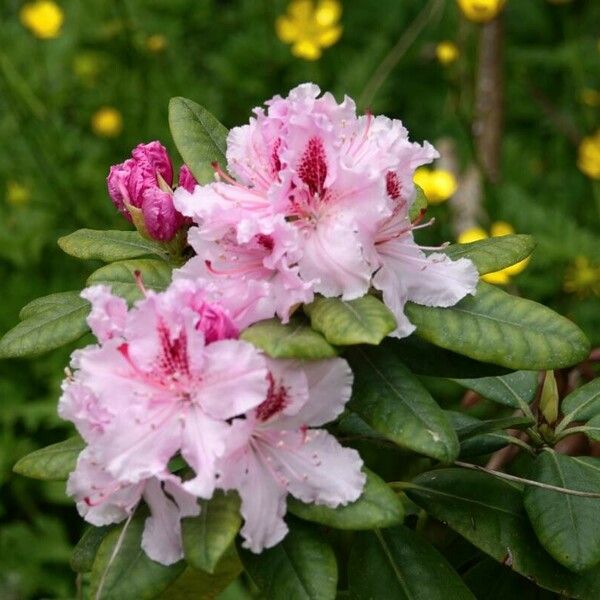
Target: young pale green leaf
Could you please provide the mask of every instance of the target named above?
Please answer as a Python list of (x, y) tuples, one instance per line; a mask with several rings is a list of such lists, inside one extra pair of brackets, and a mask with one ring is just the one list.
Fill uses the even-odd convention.
[(124, 298), (130, 303), (143, 297), (136, 283), (135, 276), (136, 272), (140, 273), (144, 286), (149, 289), (161, 291), (167, 288), (171, 281), (172, 273), (171, 267), (163, 261), (155, 259), (134, 259), (115, 262), (104, 266), (92, 273), (88, 279), (87, 284), (91, 285), (102, 284), (110, 286), (113, 293)]
[(393, 315), (383, 303), (372, 295), (368, 294), (355, 300), (345, 301), (339, 298), (328, 298), (318, 297), (310, 304), (305, 306), (304, 310), (310, 318), (312, 328), (321, 333), (331, 344), (343, 346), (347, 345), (366, 344), (377, 345), (390, 333), (396, 328), (396, 321)]
[(355, 376), (352, 398), (347, 408), (357, 414), (376, 431), (400, 446), (446, 462), (454, 460), (458, 456), (459, 446), (456, 434), (448, 418), (417, 378), (394, 356), (386, 351), (385, 347), (362, 347), (353, 349), (347, 354)]
[(24, 320), (8, 331), (0, 341), (0, 358), (15, 358), (35, 356), (77, 340), (89, 329), (87, 325), (86, 318), (90, 310), (90, 306), (88, 302), (79, 297), (79, 292), (67, 292), (62, 294), (53, 294), (51, 300), (47, 297), (36, 300), (25, 307), (22, 312), (25, 316)]
[(210, 573), (189, 567), (162, 593), (158, 596), (158, 600), (213, 600), (221, 598), (220, 594), (238, 577), (242, 570), (242, 566), (239, 559), (234, 544), (228, 549), (214, 569), (214, 573)]
[[(589, 568), (600, 562), (600, 499), (581, 497), (535, 487), (526, 487), (524, 494), (524, 504), (537, 537), (548, 552), (559, 562), (571, 570), (578, 572)], [(597, 493), (600, 489), (600, 458), (584, 457), (572, 457), (556, 453), (550, 449), (545, 449), (537, 458), (529, 474), (530, 478), (543, 483), (580, 491)]]
[(168, 260), (168, 253), (161, 244), (144, 238), (137, 231), (109, 231), (86, 229), (81, 229), (58, 239), (58, 244), (63, 251), (73, 257), (85, 260), (99, 260), (107, 262), (138, 258), (151, 255), (157, 256), (164, 260)]
[(454, 260), (462, 258), (470, 259), (475, 265), (478, 271), (482, 275), (499, 271), (515, 264), (528, 257), (535, 248), (535, 241), (532, 236), (519, 234), (510, 235), (488, 238), (466, 244), (453, 244), (441, 251)]
[(91, 571), (95, 557), (103, 539), (114, 526), (107, 526), (101, 527), (89, 526), (84, 533), (74, 548), (71, 557), (70, 564), (72, 569), (78, 573), (86, 573)]
[(335, 357), (337, 354), (335, 349), (327, 342), (323, 336), (312, 329), (300, 318), (294, 317), (285, 326), (277, 319), (270, 319), (256, 323), (241, 333), (241, 339), (249, 342), (262, 350), (268, 355), (274, 358), (293, 358), (314, 360)]
[(535, 581), (539, 586), (576, 599), (587, 600), (595, 597), (600, 585), (600, 568), (595, 567), (582, 574), (576, 575), (560, 565), (544, 550), (535, 536), (523, 507), (522, 491), (520, 487), (481, 472), (450, 468), (435, 470), (418, 476), (406, 493), (411, 500), (426, 510), (432, 517), (445, 523), (482, 551), (521, 574)]
[(386, 348), (388, 352), (397, 356), (414, 374), (426, 376), (454, 378), (486, 378), (504, 375), (510, 373), (509, 369), (493, 364), (476, 361), (461, 354), (446, 350), (427, 342), (415, 334), (403, 339), (388, 338), (382, 342), (382, 346)]
[(581, 429), (591, 440), (595, 441), (600, 442), (600, 413), (587, 422)]
[(516, 371), (506, 375), (493, 377), (473, 378), (467, 378), (463, 379), (453, 378), (453, 381), (466, 388), (475, 391), (483, 397), (498, 403), (515, 408), (520, 408), (524, 405), (528, 405), (534, 400), (538, 383), (538, 372), (534, 371)]
[(85, 445), (82, 439), (77, 435), (62, 442), (51, 445), (33, 452), (21, 458), (13, 467), (13, 471), (21, 475), (36, 479), (52, 481), (62, 481), (66, 480), (75, 467), (78, 455), (83, 449)]
[(580, 387), (565, 397), (561, 405), (561, 410), (564, 416), (559, 428), (564, 428), (568, 424), (574, 421), (586, 421), (600, 414), (600, 378), (596, 378), (590, 382)]
[(412, 223), (426, 210), (428, 205), (428, 201), (426, 196), (422, 188), (415, 184), (415, 189), (416, 193), (414, 202), (409, 209), (409, 218)]
[(240, 551), (240, 557), (248, 575), (260, 590), (263, 597), (273, 600), (334, 600), (336, 596), (337, 580), (338, 576), (336, 559), (332, 548), (314, 528), (302, 522), (289, 521), (290, 532), (278, 545), (259, 554), (244, 550)]
[(169, 125), (176, 146), (184, 161), (200, 184), (210, 183), (214, 181), (214, 170), (212, 166), (212, 162), (218, 162), (222, 168), (226, 168), (226, 142), (228, 131), (211, 113), (197, 103), (182, 97), (175, 97), (170, 100), (169, 107)]
[(97, 600), (149, 600), (156, 597), (181, 575), (185, 567), (185, 562), (181, 561), (169, 566), (165, 566), (150, 559), (141, 548), (141, 544), (145, 518), (144, 511), (137, 511), (140, 513), (131, 520), (109, 532), (101, 543), (93, 563), (90, 582), (90, 598)]
[(404, 508), (396, 493), (378, 476), (368, 469), (364, 469), (367, 476), (367, 481), (362, 495), (356, 502), (333, 509), (322, 505), (304, 503), (290, 496), (288, 500), (288, 510), (293, 514), (303, 519), (339, 529), (360, 530), (388, 527), (402, 523), (404, 516)]
[(210, 500), (201, 500), (201, 511), (198, 517), (182, 519), (182, 532), (184, 552), (187, 562), (193, 567), (213, 574), (220, 560), (234, 541), (241, 524), (240, 505), (239, 497), (233, 493), (226, 494), (218, 490)]
[(564, 368), (580, 362), (588, 356), (590, 345), (584, 333), (570, 321), (546, 307), (529, 300), (512, 296), (494, 286), (480, 282), (475, 296), (469, 296), (450, 308), (429, 307), (408, 303), (405, 308), (407, 316), (416, 325), (418, 334), (432, 343), (484, 362), (492, 362), (508, 368), (530, 370)]
[(540, 411), (548, 424), (553, 425), (556, 421), (558, 417), (559, 401), (559, 395), (556, 380), (553, 371), (546, 371), (539, 402)]
[(367, 598), (371, 600), (415, 600), (420, 598), (430, 600), (476, 600), (473, 595), (441, 554), (429, 543), (414, 532), (404, 526), (364, 533), (356, 536), (353, 544), (348, 567), (348, 574), (350, 598), (354, 600), (362, 600)]

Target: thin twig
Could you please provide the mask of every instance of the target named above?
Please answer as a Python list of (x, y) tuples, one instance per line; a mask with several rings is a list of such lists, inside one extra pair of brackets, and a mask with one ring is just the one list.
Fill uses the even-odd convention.
[(359, 100), (359, 106), (363, 108), (370, 106), (378, 90), (383, 84), (391, 72), (409, 49), (432, 18), (438, 14), (444, 5), (444, 0), (430, 0), (400, 37), (395, 45), (384, 58), (375, 71), (365, 86)]
[(535, 487), (558, 492), (570, 495), (591, 498), (600, 498), (600, 493), (588, 492), (570, 489), (543, 483), (519, 477), (505, 473), (486, 468), (479, 465), (469, 463), (465, 463), (461, 461), (455, 461), (454, 464), (461, 467), (473, 470), (485, 472), (498, 478), (523, 484), (524, 485)]

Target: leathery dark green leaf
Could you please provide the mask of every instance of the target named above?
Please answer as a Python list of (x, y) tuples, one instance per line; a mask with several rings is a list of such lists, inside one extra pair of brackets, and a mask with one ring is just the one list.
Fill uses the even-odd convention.
[(348, 352), (347, 356), (355, 376), (352, 397), (347, 409), (357, 414), (373, 429), (398, 445), (442, 461), (450, 462), (458, 456), (459, 445), (456, 433), (447, 416), (416, 377), (393, 355), (387, 352), (384, 347), (365, 347), (354, 348)]
[(348, 568), (350, 598), (357, 600), (368, 598), (372, 600), (416, 600), (421, 598), (429, 600), (476, 600), (473, 595), (441, 554), (426, 540), (406, 527), (401, 526), (388, 529), (378, 529), (373, 532), (365, 532), (356, 536), (352, 548)]
[(532, 301), (510, 295), (494, 286), (480, 281), (475, 296), (466, 297), (453, 307), (445, 308), (427, 307), (408, 302), (404, 311), (417, 328), (417, 334), (434, 344), (484, 362), (492, 362), (508, 368), (520, 370), (556, 369), (571, 366), (583, 360), (588, 356), (590, 345), (585, 335), (575, 324), (546, 307)]
[(523, 494), (520, 486), (481, 472), (454, 468), (444, 468), (419, 475), (405, 491), (408, 497), (434, 518), (446, 524), (482, 551), (531, 580), (539, 586), (567, 596), (583, 600), (594, 598), (600, 585), (600, 567), (595, 567), (578, 575), (563, 567), (550, 556), (539, 543), (523, 507)]

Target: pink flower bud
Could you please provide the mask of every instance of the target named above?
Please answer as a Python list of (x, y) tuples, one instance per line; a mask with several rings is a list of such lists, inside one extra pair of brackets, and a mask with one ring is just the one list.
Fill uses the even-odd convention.
[(197, 182), (187, 165), (182, 165), (179, 172), (178, 186), (183, 188), (190, 193), (193, 193), (194, 189), (197, 184)]
[(154, 239), (163, 242), (170, 241), (175, 235), (183, 223), (183, 216), (175, 210), (171, 193), (163, 191), (156, 186), (145, 191), (141, 208), (147, 233)]
[(159, 174), (163, 178), (170, 188), (173, 183), (173, 169), (172, 164), (165, 147), (156, 140), (147, 144), (140, 144), (132, 151), (132, 155), (137, 164), (157, 179)]
[(130, 176), (135, 163), (134, 159), (129, 159), (124, 162), (116, 165), (111, 166), (107, 181), (109, 195), (113, 203), (122, 215), (131, 221), (131, 217), (125, 205), (130, 202), (128, 187)]

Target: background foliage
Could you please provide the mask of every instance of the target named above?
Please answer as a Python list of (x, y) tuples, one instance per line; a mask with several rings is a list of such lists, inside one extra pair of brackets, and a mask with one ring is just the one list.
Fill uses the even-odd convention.
[[(4, 292), (0, 321), (0, 334), (15, 324), (20, 307), (37, 296), (82, 287), (90, 266), (64, 256), (55, 243), (58, 237), (79, 228), (126, 228), (108, 200), (104, 182), (110, 164), (122, 161), (137, 142), (159, 139), (176, 155), (168, 130), (167, 111), (169, 97), (183, 95), (207, 106), (228, 128), (247, 120), (250, 108), (302, 81), (311, 80), (340, 96), (345, 93), (359, 100), (378, 65), (429, 3), (421, 0), (346, 1), (342, 18), (343, 36), (314, 63), (295, 58), (275, 34), (275, 18), (286, 11), (286, 2), (271, 0), (61, 0), (65, 23), (56, 39), (38, 39), (19, 20), (20, 1), (4, 0), (0, 7), (0, 199), (0, 276)], [(509, 1), (505, 13), (506, 37), (506, 107), (502, 151), (502, 182), (484, 187), (481, 224), (486, 230), (493, 221), (508, 220), (519, 233), (532, 233), (539, 246), (526, 270), (511, 282), (512, 291), (549, 305), (578, 322), (596, 346), (600, 344), (599, 271), (591, 271), (591, 281), (576, 293), (564, 282), (581, 273), (581, 264), (600, 265), (600, 182), (589, 179), (577, 169), (577, 147), (582, 137), (593, 134), (600, 123), (600, 82), (599, 5), (592, 0), (576, 0), (558, 5), (545, 0)], [(71, 434), (56, 415), (56, 402), (69, 351), (64, 349), (35, 360), (0, 362), (0, 598), (74, 597), (75, 583), (68, 562), (73, 543), (84, 528), (60, 484), (35, 482), (11, 473), (14, 462), (28, 452)], [(403, 119), (415, 140), (451, 139), (459, 176), (474, 160), (471, 129), (478, 26), (462, 20), (454, 1), (446, 0), (424, 26), (368, 105), (372, 111)], [(451, 202), (432, 208), (438, 224), (422, 238), (438, 242), (457, 237)], [(445, 408), (457, 408), (462, 393), (457, 386), (425, 380)], [(446, 66), (436, 60), (436, 44), (451, 39), (460, 47), (460, 58)], [(104, 107), (116, 108), (122, 119), (107, 136), (99, 128), (97, 112)], [(470, 411), (477, 416), (498, 416), (483, 402)]]

